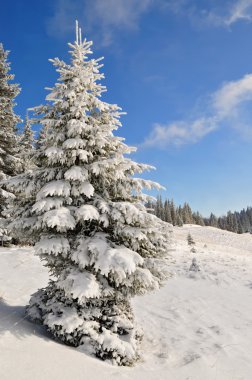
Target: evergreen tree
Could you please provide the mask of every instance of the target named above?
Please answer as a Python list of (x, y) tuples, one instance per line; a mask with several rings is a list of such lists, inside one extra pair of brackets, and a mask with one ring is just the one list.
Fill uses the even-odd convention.
[(171, 210), (171, 206), (169, 201), (167, 200), (165, 200), (164, 205), (164, 221), (168, 222), (168, 223), (172, 224)]
[(188, 203), (184, 203), (184, 205), (182, 209), (183, 221), (184, 224), (193, 224), (192, 210), (191, 209)]
[(190, 233), (188, 233), (187, 237), (187, 241), (189, 246), (194, 245), (195, 245), (195, 243)]
[(227, 230), (233, 232), (237, 233), (238, 231), (238, 225), (236, 215), (230, 211), (227, 214)]
[[(47, 136), (49, 132), (49, 127), (46, 123), (45, 125), (42, 125), (39, 131), (38, 136), (36, 140), (35, 145), (36, 149), (39, 149), (46, 144), (47, 138)], [(40, 123), (40, 119), (36, 120), (37, 123)]]
[(242, 225), (240, 221), (238, 223), (237, 233), (240, 234), (244, 233), (244, 230)]
[(24, 126), (22, 134), (20, 140), (20, 156), (22, 160), (23, 165), (23, 169), (24, 171), (33, 167), (32, 158), (34, 151), (34, 146), (35, 142), (34, 137), (34, 132), (32, 131), (31, 122), (27, 113)]
[(211, 212), (208, 225), (214, 227), (218, 227), (218, 220), (216, 216), (212, 213)]
[(183, 221), (179, 213), (177, 211), (176, 218), (176, 226), (182, 227), (183, 225)]
[(170, 203), (170, 210), (172, 223), (175, 227), (177, 220), (177, 214), (175, 205), (173, 199), (172, 199)]
[(247, 212), (243, 209), (240, 214), (240, 223), (242, 227), (242, 231), (246, 233), (246, 232), (250, 232), (251, 228), (251, 225), (249, 217)]
[(17, 156), (18, 152), (17, 139), (17, 123), (21, 121), (18, 116), (14, 113), (15, 99), (18, 94), (19, 94), (20, 90), (17, 84), (11, 83), (14, 78), (14, 74), (10, 74), (10, 64), (8, 61), (8, 56), (9, 52), (4, 50), (3, 45), (0, 43), (0, 226), (2, 231), (5, 231), (7, 224), (6, 218), (8, 217), (8, 206), (14, 195), (7, 191), (4, 183), (6, 179), (15, 175), (21, 170), (21, 163)]
[(200, 214), (201, 213), (197, 212), (192, 214), (193, 220), (196, 225), (204, 226), (205, 224), (203, 218)]
[(251, 231), (252, 223), (252, 208), (251, 207), (247, 207), (246, 211), (246, 215), (248, 216), (250, 223), (250, 229)]
[(35, 109), (41, 124), (50, 128), (45, 140), (38, 151), (40, 165), (36, 170), (14, 178), (9, 184), (17, 193), (24, 192), (25, 196), (14, 209), (12, 227), (14, 231), (21, 231), (36, 242), (36, 251), (49, 268), (53, 277), (45, 288), (40, 290), (32, 296), (27, 312), (29, 317), (44, 324), (53, 335), (62, 341), (74, 346), (82, 345), (98, 357), (122, 365), (130, 365), (139, 357), (138, 346), (140, 335), (135, 326), (130, 301), (131, 297), (158, 288), (166, 277), (166, 259), (168, 243), (167, 229), (161, 221), (152, 214), (148, 214), (143, 204), (149, 198), (142, 193), (142, 187), (152, 188), (160, 185), (132, 176), (151, 167), (147, 165), (139, 164), (124, 156), (134, 150), (123, 143), (123, 139), (112, 134), (120, 125), (120, 108), (102, 101), (100, 97), (105, 88), (98, 82), (104, 77), (99, 72), (99, 59), (88, 59), (92, 43), (82, 39), (78, 29), (75, 44), (70, 44), (71, 64), (67, 64), (57, 58), (52, 61), (60, 75), (59, 80), (47, 98), (48, 103)]
[(161, 196), (157, 196), (156, 209), (155, 215), (162, 220), (164, 220), (164, 208), (162, 198)]
[(200, 271), (200, 268), (195, 257), (192, 259), (191, 267), (190, 265), (189, 271), (198, 272)]
[(176, 225), (181, 226), (183, 226), (183, 212), (182, 207), (180, 204), (179, 207), (177, 209), (177, 213), (178, 217), (177, 219), (179, 223)]

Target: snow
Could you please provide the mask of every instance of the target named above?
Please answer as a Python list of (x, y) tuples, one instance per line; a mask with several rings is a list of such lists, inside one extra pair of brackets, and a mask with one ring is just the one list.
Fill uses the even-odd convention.
[(85, 303), (87, 298), (98, 298), (101, 293), (100, 287), (94, 275), (86, 271), (81, 272), (77, 271), (71, 271), (67, 278), (63, 280), (58, 282), (59, 288), (64, 289), (66, 295), (70, 297), (72, 295), (74, 299), (78, 299), (79, 304)]
[(79, 193), (82, 194), (83, 194), (89, 198), (93, 196), (94, 192), (94, 188), (91, 184), (87, 182), (84, 182), (80, 184), (79, 189)]
[(57, 181), (52, 181), (48, 183), (44, 186), (41, 189), (37, 194), (37, 200), (40, 200), (44, 198), (44, 197), (56, 195), (56, 196), (60, 196), (69, 197), (71, 188), (69, 182), (62, 180), (55, 180)]
[(82, 205), (75, 211), (75, 215), (76, 215), (78, 221), (83, 220), (81, 221), (94, 220), (99, 220), (99, 213), (98, 211), (94, 206), (90, 205)]
[(68, 333), (69, 333), (83, 324), (83, 318), (79, 317), (77, 312), (75, 308), (65, 307), (61, 307), (61, 312), (62, 314), (60, 316), (53, 313), (49, 313), (46, 318), (45, 321), (50, 328), (51, 326), (51, 328), (55, 326), (64, 325), (64, 330)]
[(107, 247), (105, 254), (99, 252), (94, 265), (96, 269), (100, 269), (101, 273), (108, 277), (109, 272), (113, 272), (117, 274), (116, 282), (119, 284), (126, 278), (126, 274), (131, 274), (135, 272), (138, 265), (142, 265), (143, 261), (142, 257), (137, 253), (123, 246), (119, 246), (115, 248), (111, 248)]
[(86, 152), (88, 151), (82, 149), (78, 149), (76, 152), (76, 153), (79, 157), (80, 160), (84, 162), (87, 162), (88, 160), (89, 155), (90, 157), (90, 152)]
[(85, 148), (85, 144), (86, 145), (84, 140), (80, 138), (73, 138), (65, 140), (63, 144), (63, 148), (70, 149)]
[[(133, 306), (137, 321), (143, 330), (144, 336), (141, 348), (143, 360), (132, 368), (112, 366), (93, 357), (81, 348), (76, 349), (56, 342), (42, 327), (28, 322), (24, 317), (25, 306), (28, 302), (32, 293), (47, 284), (49, 275), (31, 248), (0, 248), (0, 337), (0, 380), (41, 380), (46, 378), (50, 380), (91, 379), (160, 380), (251, 380), (252, 366), (251, 356), (252, 346), (252, 235), (248, 234), (239, 235), (209, 227), (186, 225), (182, 228), (174, 227), (175, 244), (170, 266), (174, 275), (161, 290), (155, 293), (134, 299)], [(186, 240), (189, 231), (195, 243), (196, 252), (192, 254)], [(67, 312), (64, 316), (69, 322), (79, 324), (78, 317)], [(200, 271), (189, 271), (193, 258), (197, 261)], [(109, 333), (104, 330), (104, 342), (109, 343)]]
[(64, 175), (65, 179), (71, 181), (71, 180), (78, 181), (82, 181), (87, 179), (88, 177), (88, 171), (84, 168), (77, 166), (72, 166), (71, 168), (66, 171)]
[(43, 237), (40, 240), (35, 246), (35, 251), (37, 255), (45, 253), (49, 254), (56, 255), (56, 256), (61, 253), (63, 256), (67, 256), (67, 254), (70, 250), (70, 246), (68, 241), (66, 238), (57, 236), (59, 237), (53, 237), (49, 238)]
[(45, 212), (42, 218), (43, 222), (47, 227), (51, 228), (56, 227), (57, 231), (62, 232), (66, 231), (69, 229), (74, 229), (76, 223), (74, 218), (71, 214), (68, 208), (64, 207), (60, 207), (60, 208), (52, 210)]
[(79, 195), (84, 194), (87, 198), (91, 198), (93, 196), (94, 192), (94, 188), (89, 182), (85, 181), (79, 184), (73, 183), (71, 189), (71, 196), (76, 197), (81, 196)]
[(59, 198), (53, 197), (55, 198), (46, 198), (42, 199), (35, 203), (32, 207), (32, 211), (38, 213), (48, 211), (52, 209), (61, 207), (63, 204), (65, 200), (63, 197), (57, 197)]
[(48, 148), (45, 151), (45, 155), (53, 162), (61, 159), (64, 153), (64, 152), (61, 148), (53, 146)]
[[(139, 265), (143, 265), (144, 261), (142, 257), (138, 253), (131, 250), (124, 246), (117, 246), (111, 247), (111, 243), (106, 241), (106, 233), (99, 232), (92, 237), (85, 239), (80, 239), (79, 242), (78, 249), (70, 255), (76, 263), (79, 263), (81, 268), (88, 266), (93, 266), (100, 273), (108, 277), (111, 272), (114, 276), (115, 283), (120, 284), (125, 280), (127, 276), (134, 273)], [(152, 277), (149, 271), (145, 269), (146, 272), (148, 272), (150, 277)]]

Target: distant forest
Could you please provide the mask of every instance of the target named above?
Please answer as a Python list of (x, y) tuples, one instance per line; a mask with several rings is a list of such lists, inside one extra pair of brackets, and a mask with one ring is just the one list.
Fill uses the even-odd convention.
[(166, 199), (164, 202), (161, 197), (162, 196), (158, 196), (156, 202), (148, 202), (146, 206), (149, 212), (154, 214), (161, 219), (176, 226), (181, 226), (184, 224), (195, 224), (203, 226), (210, 226), (237, 233), (241, 234), (242, 233), (252, 232), (252, 207), (247, 207), (247, 209), (244, 209), (239, 212), (234, 212), (228, 211), (227, 214), (220, 217), (215, 216), (212, 212), (209, 218), (204, 217), (198, 212), (193, 212), (191, 208), (187, 202), (182, 207), (181, 205), (177, 206), (175, 205), (173, 200)]

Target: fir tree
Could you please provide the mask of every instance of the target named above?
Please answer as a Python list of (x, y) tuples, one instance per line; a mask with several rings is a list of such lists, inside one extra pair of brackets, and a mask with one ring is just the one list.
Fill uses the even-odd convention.
[(22, 134), (20, 138), (20, 152), (19, 154), (22, 160), (23, 165), (23, 169), (24, 171), (33, 167), (32, 158), (34, 151), (34, 146), (35, 142), (34, 137), (34, 132), (32, 131), (31, 122), (27, 113), (25, 120), (25, 122)]
[(53, 335), (62, 341), (74, 346), (82, 345), (98, 357), (122, 365), (131, 365), (139, 357), (138, 346), (140, 335), (136, 328), (130, 302), (131, 297), (158, 288), (166, 277), (166, 260), (168, 239), (167, 229), (161, 221), (152, 214), (148, 214), (143, 204), (149, 198), (142, 193), (142, 187), (152, 188), (160, 185), (132, 176), (152, 167), (147, 165), (139, 164), (124, 156), (134, 150), (126, 145), (121, 138), (113, 135), (113, 131), (121, 125), (119, 119), (121, 112), (119, 107), (102, 101), (100, 97), (105, 88), (98, 82), (104, 77), (99, 72), (99, 59), (88, 59), (92, 43), (82, 39), (78, 28), (75, 44), (70, 44), (71, 64), (67, 64), (57, 58), (52, 61), (60, 75), (59, 80), (47, 98), (49, 103), (36, 109), (36, 113), (40, 118), (40, 123), (50, 131), (38, 151), (40, 166), (32, 172), (17, 177), (8, 184), (18, 192), (25, 193), (25, 197), (17, 203), (13, 213), (12, 228), (33, 239), (36, 243), (36, 251), (49, 268), (53, 276), (48, 286), (40, 290), (32, 296), (27, 312), (29, 317), (44, 324)]
[(172, 199), (170, 203), (170, 210), (172, 223), (175, 227), (177, 220), (177, 213), (175, 205), (173, 199)]
[(183, 221), (179, 213), (177, 213), (176, 220), (176, 226), (182, 227), (183, 225)]
[(188, 224), (192, 224), (193, 222), (192, 211), (188, 203), (184, 203), (183, 210), (182, 208), (183, 219), (183, 223)]
[(165, 200), (164, 205), (164, 220), (169, 223), (172, 224), (171, 210), (170, 203), (168, 200)]
[(10, 64), (8, 61), (8, 56), (9, 52), (4, 50), (3, 45), (0, 43), (0, 219), (0, 225), (3, 232), (6, 228), (8, 222), (5, 220), (8, 216), (8, 206), (14, 195), (7, 191), (4, 183), (6, 179), (15, 175), (21, 170), (21, 164), (20, 159), (16, 156), (18, 155), (17, 136), (16, 134), (17, 130), (17, 123), (21, 121), (18, 116), (14, 113), (15, 99), (18, 94), (19, 94), (20, 90), (17, 84), (11, 83), (14, 78), (14, 74), (10, 74)]
[[(48, 132), (49, 132), (49, 127), (46, 123), (45, 125), (42, 125), (39, 131), (38, 136), (36, 140), (35, 145), (36, 149), (39, 149), (46, 144)], [(41, 121), (39, 119), (35, 121), (38, 123)]]
[(238, 225), (236, 215), (230, 211), (228, 211), (227, 216), (227, 230), (233, 232), (237, 233), (238, 231)]
[(195, 243), (190, 233), (188, 233), (187, 237), (187, 241), (189, 246), (195, 245)]
[(177, 219), (179, 223), (176, 225), (181, 226), (183, 226), (183, 211), (181, 205), (179, 205), (179, 207), (177, 209), (177, 213), (178, 217)]
[(192, 215), (194, 223), (198, 225), (203, 226), (205, 225), (203, 218), (200, 214), (199, 212), (195, 212), (197, 213), (193, 213)]
[(216, 216), (212, 213), (210, 215), (209, 222), (209, 226), (216, 227), (218, 227), (218, 220)]
[(192, 259), (191, 267), (190, 265), (189, 271), (198, 272), (200, 271), (200, 268), (195, 257)]
[(156, 213), (155, 211), (156, 216), (162, 220), (164, 220), (164, 208), (162, 198), (161, 196), (157, 196), (156, 209), (155, 207), (156, 211)]

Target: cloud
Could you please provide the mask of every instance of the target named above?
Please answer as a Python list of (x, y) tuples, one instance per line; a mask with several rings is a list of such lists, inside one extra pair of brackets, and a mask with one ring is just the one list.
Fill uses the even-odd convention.
[(226, 25), (231, 25), (235, 23), (236, 22), (244, 20), (245, 21), (252, 21), (252, 0), (239, 0), (232, 4), (230, 13), (228, 17), (224, 20)]
[(232, 81), (225, 84), (213, 95), (212, 100), (212, 104), (217, 113), (221, 118), (226, 117), (233, 117), (239, 111), (239, 107), (247, 101), (252, 100), (252, 74), (247, 74), (241, 79), (237, 81)]
[(214, 118), (200, 118), (190, 122), (181, 121), (175, 122), (167, 125), (157, 124), (159, 123), (154, 124), (153, 129), (149, 137), (145, 141), (142, 146), (146, 147), (150, 147), (155, 146), (160, 148), (164, 148), (169, 145), (173, 145), (178, 146), (191, 143), (196, 143), (206, 135), (216, 129), (216, 123)]
[(249, 119), (252, 115), (246, 108), (247, 102), (252, 99), (252, 74), (248, 74), (236, 81), (232, 81), (224, 84), (214, 93), (209, 96), (209, 103), (205, 106), (206, 112), (198, 117), (192, 118), (188, 121), (182, 120), (166, 124), (155, 123), (150, 134), (141, 145), (143, 147), (152, 147), (165, 148), (172, 145), (179, 146), (186, 144), (192, 144), (196, 143), (209, 134), (217, 130), (223, 125), (227, 125), (235, 130), (245, 137), (252, 138), (252, 123), (250, 124)]
[(152, 0), (126, 0), (93, 0), (88, 10), (87, 14), (90, 26), (94, 30), (98, 25), (101, 30), (102, 42), (104, 46), (108, 46), (113, 41), (118, 30), (131, 30), (129, 31), (137, 30), (138, 28), (140, 17), (148, 10), (152, 3)]
[(92, 31), (92, 34), (98, 34), (99, 36), (100, 45), (108, 46), (115, 40), (116, 36), (120, 30), (135, 31), (138, 29), (141, 16), (149, 10), (154, 0), (94, 0), (90, 1), (86, 0), (58, 0), (55, 2), (54, 15), (47, 21), (47, 30), (49, 34), (58, 36), (63, 34), (63, 35), (74, 29), (74, 21), (77, 17), (81, 26), (82, 25), (85, 30)]
[(163, 7), (162, 8), (167, 10), (176, 15), (188, 18), (193, 25), (197, 27), (230, 27), (235, 23), (243, 21), (252, 22), (252, 0), (226, 0), (222, 1), (218, 0), (207, 1), (207, 0), (199, 2), (195, 0), (162, 0)]
[(209, 10), (205, 10), (201, 11), (202, 20), (201, 23), (211, 26), (226, 27), (230, 28), (234, 24), (238, 22), (252, 22), (252, 0), (232, 0), (234, 1), (229, 1), (225, 3), (221, 3), (216, 7)]
[(252, 0), (228, 0), (221, 2), (217, 0), (197, 2), (196, 0), (54, 0), (53, 5), (53, 15), (48, 19), (46, 24), (47, 32), (51, 35), (59, 37), (68, 34), (70, 31), (74, 33), (74, 22), (77, 17), (84, 31), (92, 33), (92, 36), (98, 41), (101, 46), (105, 47), (109, 46), (117, 40), (119, 31), (136, 32), (139, 28), (141, 17), (147, 12), (153, 9), (162, 13), (171, 13), (178, 17), (186, 17), (195, 27), (225, 27), (229, 28), (234, 24), (240, 21), (252, 22)]
[(80, 13), (80, 9), (78, 9), (78, 2), (75, 0), (56, 0), (53, 5), (53, 9), (54, 13), (46, 22), (46, 30), (49, 35), (58, 37), (64, 35), (70, 32), (75, 30), (75, 21), (78, 14), (78, 17)]

